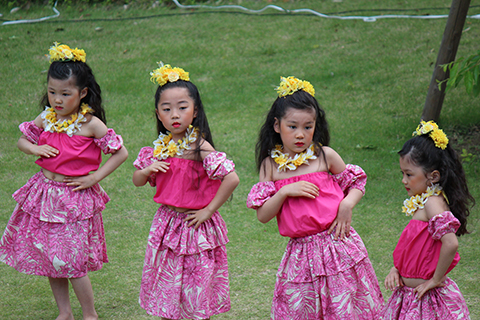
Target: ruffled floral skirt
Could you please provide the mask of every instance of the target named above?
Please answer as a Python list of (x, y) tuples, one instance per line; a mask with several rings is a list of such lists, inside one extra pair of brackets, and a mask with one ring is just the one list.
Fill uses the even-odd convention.
[(149, 235), (143, 271), (139, 301), (142, 308), (146, 310), (148, 314), (171, 319), (206, 319), (213, 315), (228, 312), (230, 307), (228, 268), (227, 254), (225, 245), (228, 241), (226, 224), (217, 211), (196, 230), (192, 227), (187, 227), (188, 222), (183, 221), (187, 215), (170, 209), (162, 205), (155, 214)]
[(101, 213), (110, 199), (103, 189), (97, 184), (90, 188), (84, 190), (73, 192), (74, 187), (47, 179), (42, 172), (38, 172), (21, 188), (16, 191), (13, 196), (17, 203), (0, 242), (0, 260), (22, 273), (58, 278), (77, 278), (85, 276), (88, 272), (101, 269), (104, 263), (108, 262), (102, 216)]
[(398, 287), (393, 293), (383, 311), (381, 320), (419, 320), (423, 319), (436, 320), (463, 320), (470, 319), (468, 309), (464, 298), (455, 282), (449, 278), (446, 278), (444, 287), (440, 287), (432, 289), (426, 292), (420, 300), (416, 300), (416, 295), (414, 288), (406, 287)]
[(368, 319), (377, 320), (384, 303), (383, 299), (374, 270), (368, 257), (367, 251), (359, 235), (351, 227), (350, 236), (344, 240), (333, 240), (333, 234), (328, 235), (326, 231), (306, 237), (290, 239), (278, 270), (273, 300), (271, 318), (277, 320), (303, 320), (312, 319), (341, 320)]

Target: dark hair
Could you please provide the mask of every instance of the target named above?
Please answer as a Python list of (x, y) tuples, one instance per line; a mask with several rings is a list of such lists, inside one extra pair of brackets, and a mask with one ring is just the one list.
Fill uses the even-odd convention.
[(328, 146), (330, 139), (325, 113), (323, 109), (319, 105), (316, 99), (310, 94), (302, 90), (283, 97), (277, 97), (266, 117), (265, 123), (262, 126), (259, 135), (258, 141), (256, 145), (256, 158), (257, 170), (259, 170), (264, 159), (269, 156), (272, 149), (278, 144), (283, 144), (279, 133), (275, 132), (274, 127), (275, 119), (281, 120), (285, 115), (289, 108), (294, 108), (300, 110), (311, 110), (315, 113), (316, 119), (315, 128), (313, 138), (313, 142), (318, 153), (324, 155), (321, 146)]
[[(213, 140), (209, 126), (205, 112), (200, 96), (199, 92), (197, 88), (191, 81), (178, 80), (174, 82), (167, 82), (164, 86), (159, 86), (155, 94), (155, 109), (157, 109), (160, 99), (162, 92), (168, 89), (173, 88), (186, 88), (188, 92), (189, 97), (194, 101), (194, 105), (196, 113), (196, 117), (193, 119), (192, 126), (198, 128), (201, 137), (212, 145), (214, 149), (214, 145)], [(160, 120), (156, 116), (157, 120), (157, 128), (158, 134), (162, 133), (166, 134), (167, 130), (166, 129)], [(194, 151), (196, 154), (196, 158), (200, 160), (201, 144), (201, 139), (197, 139), (196, 144), (196, 148)]]
[[(59, 80), (66, 80), (72, 77), (75, 79), (76, 86), (79, 90), (88, 89), (87, 95), (81, 100), (81, 103), (87, 103), (94, 111), (94, 115), (106, 124), (106, 119), (104, 110), (102, 104), (101, 91), (100, 87), (96, 81), (91, 68), (86, 63), (78, 61), (55, 61), (51, 63), (48, 71), (47, 80), (51, 78)], [(42, 98), (41, 103), (41, 107), (50, 106), (48, 99), (48, 92), (46, 92)]]
[(398, 153), (402, 157), (408, 157), (416, 165), (421, 166), (425, 174), (438, 170), (440, 174), (440, 179), (438, 183), (442, 188), (446, 195), (449, 207), (454, 216), (460, 221), (461, 225), (456, 233), (459, 236), (468, 233), (466, 228), (467, 218), (470, 213), (469, 209), (475, 202), (474, 198), (469, 192), (464, 171), (461, 163), (455, 150), (448, 143), (447, 148), (443, 150), (435, 146), (434, 141), (426, 134), (422, 135), (416, 136), (407, 141)]

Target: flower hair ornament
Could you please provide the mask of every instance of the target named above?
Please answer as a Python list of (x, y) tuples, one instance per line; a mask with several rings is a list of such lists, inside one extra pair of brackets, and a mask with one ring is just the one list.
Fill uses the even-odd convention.
[(436, 147), (444, 150), (447, 146), (449, 141), (446, 135), (438, 126), (434, 121), (430, 121), (426, 122), (422, 120), (413, 133), (412, 136), (418, 136), (428, 134), (430, 138), (434, 141)]
[(175, 82), (178, 80), (190, 81), (189, 74), (188, 72), (181, 68), (175, 67), (172, 68), (169, 64), (164, 65), (163, 62), (158, 62), (159, 68), (154, 70), (150, 73), (151, 77), (150, 79), (153, 83), (157, 83), (160, 87), (164, 85), (168, 82)]
[(280, 97), (284, 97), (288, 95), (291, 95), (296, 92), (302, 90), (308, 93), (314, 97), (315, 95), (315, 91), (313, 87), (310, 82), (296, 78), (292, 76), (286, 77), (280, 77), (281, 81), (279, 86), (275, 88)]
[(84, 50), (76, 48), (72, 49), (67, 45), (61, 45), (55, 41), (53, 46), (49, 48), (49, 53), (48, 55), (50, 63), (54, 61), (73, 61), (86, 62), (86, 54)]

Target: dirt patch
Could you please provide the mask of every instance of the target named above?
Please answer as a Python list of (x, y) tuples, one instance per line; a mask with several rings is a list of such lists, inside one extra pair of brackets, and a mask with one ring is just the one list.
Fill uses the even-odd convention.
[(468, 127), (455, 127), (449, 130), (449, 139), (452, 144), (453, 148), (457, 151), (459, 155), (463, 155), (462, 158), (468, 157), (468, 154), (472, 154), (473, 158), (479, 159), (480, 155), (480, 124), (478, 124)]

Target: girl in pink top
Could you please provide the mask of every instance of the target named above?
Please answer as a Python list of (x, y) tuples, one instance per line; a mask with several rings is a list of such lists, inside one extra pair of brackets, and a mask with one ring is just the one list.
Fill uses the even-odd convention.
[(414, 137), (406, 142), (400, 152), (400, 167), (403, 174), (402, 181), (410, 198), (404, 201), (403, 212), (413, 217), (405, 228), (393, 253), (394, 266), (385, 280), (385, 287), (394, 291), (383, 311), (381, 319), (407, 319), (411, 320), (428, 319), (448, 320), (459, 319), (469, 319), (469, 312), (463, 297), (454, 281), (445, 275), (456, 266), (460, 258), (457, 252), (458, 242), (456, 237), (467, 233), (466, 225), (469, 212), (469, 204), (474, 202), (467, 185), (464, 171), (456, 153), (449, 144), (447, 136), (433, 121), (426, 122), (422, 121), (414, 133)]
[[(101, 269), (104, 262), (108, 262), (102, 218), (102, 212), (109, 198), (98, 183), (112, 172), (126, 160), (128, 153), (123, 144), (121, 136), (106, 127), (100, 89), (89, 66), (85, 62), (86, 55), (84, 51), (55, 43), (49, 50), (51, 64), (47, 76), (47, 90), (41, 103), (46, 108), (34, 121), (21, 123), (20, 129), (23, 134), (18, 141), (20, 151), (40, 157), (36, 162), (42, 168), (25, 185), (14, 193), (13, 197), (18, 203), (8, 223), (0, 243), (0, 260), (13, 267), (20, 272), (48, 277), (59, 311), (58, 319), (73, 319), (69, 298), (69, 280), (81, 305), (84, 319), (98, 319), (94, 306), (93, 291), (87, 272)], [(99, 168), (101, 161), (101, 151), (112, 156)]]
[(159, 68), (153, 71), (151, 80), (159, 85), (155, 95), (155, 107), (157, 118), (158, 139), (153, 142), (153, 147), (143, 147), (134, 163), (136, 170), (133, 176), (133, 183), (137, 186), (143, 186), (148, 182), (157, 189), (153, 200), (161, 205), (154, 216), (148, 239), (142, 278), (139, 303), (149, 314), (166, 319), (208, 319), (213, 315), (229, 311), (230, 306), (228, 270), (226, 247), (228, 241), (226, 225), (218, 210), (231, 195), (239, 182), (233, 162), (227, 159), (224, 153), (215, 150), (202, 102), (196, 86), (190, 81), (189, 74), (182, 69), (161, 64)]
[(352, 210), (363, 196), (367, 176), (359, 166), (345, 164), (342, 159), (332, 148), (328, 147), (329, 135), (325, 114), (314, 97), (314, 89), (310, 83), (293, 77), (282, 78), (278, 89), (279, 96), (273, 104), (261, 129), (256, 151), (260, 182), (254, 185), (248, 196), (247, 206), (256, 210), (258, 219), (264, 224), (276, 217), (280, 234), (290, 238), (278, 270), (271, 312), (271, 319), (323, 319), (327, 320), (352, 319), (377, 319), (383, 302), (383, 298), (366, 249), (360, 237), (351, 226)]

